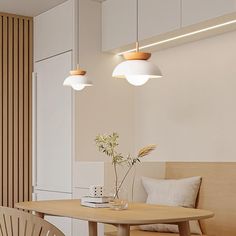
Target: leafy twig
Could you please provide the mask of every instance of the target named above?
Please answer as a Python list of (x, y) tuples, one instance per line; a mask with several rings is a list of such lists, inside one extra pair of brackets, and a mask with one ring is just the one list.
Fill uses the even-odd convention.
[[(156, 147), (156, 145), (149, 145), (139, 150), (137, 157), (133, 158), (130, 155), (130, 154), (125, 157), (115, 149), (119, 146), (118, 141), (119, 135), (115, 132), (113, 133), (109, 135), (100, 135), (96, 136), (95, 141), (99, 151), (103, 153), (112, 158), (112, 163), (114, 167), (115, 179), (115, 197), (119, 198), (119, 192), (124, 182), (131, 170), (136, 164), (136, 163), (141, 162), (140, 158), (149, 155)], [(118, 184), (118, 180), (117, 165), (123, 165), (121, 164), (126, 164), (128, 168), (121, 181), (119, 185)]]

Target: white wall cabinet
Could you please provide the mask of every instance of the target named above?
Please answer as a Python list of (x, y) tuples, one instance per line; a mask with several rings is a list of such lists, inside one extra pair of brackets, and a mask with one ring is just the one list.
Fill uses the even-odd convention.
[[(136, 6), (136, 0), (106, 0), (102, 5), (102, 47), (103, 51), (108, 51), (126, 45), (130, 44), (135, 43), (136, 39), (136, 19), (137, 15)], [(139, 0), (139, 38), (140, 40), (144, 39), (180, 28), (180, 0)]]
[[(175, 33), (178, 35), (178, 29), (180, 34), (185, 27), (196, 24), (228, 14), (236, 12), (236, 0), (139, 0), (139, 40), (143, 43), (151, 43), (155, 42), (155, 39), (164, 37), (165, 33)], [(102, 51), (118, 52), (130, 49), (134, 47), (136, 39), (136, 0), (107, 0), (102, 3)]]
[(73, 10), (72, 1), (70, 0), (46, 12), (41, 14), (34, 18), (34, 60), (37, 61), (50, 57), (69, 50), (72, 50), (73, 46)]
[(102, 5), (102, 47), (103, 51), (106, 51), (112, 49), (135, 42), (136, 34), (136, 0), (107, 0)]
[(146, 39), (154, 36), (158, 35), (175, 30), (180, 28), (181, 11), (180, 10), (180, 0), (139, 0), (139, 36), (140, 40)]
[(218, 17), (227, 14), (231, 13), (236, 11), (236, 0), (182, 0), (183, 14), (182, 23), (183, 21), (183, 26), (187, 26)]

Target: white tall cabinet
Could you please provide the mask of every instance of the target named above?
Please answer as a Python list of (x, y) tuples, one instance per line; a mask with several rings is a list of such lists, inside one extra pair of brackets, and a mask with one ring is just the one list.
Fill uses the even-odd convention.
[(36, 131), (37, 138), (36, 143), (37, 150), (36, 157), (36, 166), (37, 166), (35, 187), (36, 189), (66, 193), (71, 193), (72, 189), (71, 166), (71, 142), (71, 118), (72, 107), (70, 106), (71, 102), (71, 91), (62, 86), (63, 81), (71, 67), (71, 52), (67, 52), (36, 63), (35, 64), (35, 68), (37, 84), (36, 95), (37, 96)]
[[(72, 141), (73, 135), (73, 103), (72, 90), (62, 86), (64, 80), (73, 66), (73, 41), (74, 33), (73, 28), (74, 24), (73, 19), (74, 19), (73, 0), (69, 0), (64, 3), (34, 18), (34, 50), (33, 109), (33, 125), (34, 129), (33, 138), (33, 199), (38, 200), (63, 199), (72, 199), (72, 183), (73, 147)], [(72, 235), (72, 219), (59, 217), (47, 217), (46, 219), (53, 223), (64, 232), (68, 236)]]

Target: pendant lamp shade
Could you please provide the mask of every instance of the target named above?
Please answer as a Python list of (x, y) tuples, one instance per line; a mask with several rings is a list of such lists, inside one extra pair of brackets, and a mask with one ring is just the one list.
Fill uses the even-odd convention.
[(112, 76), (116, 78), (123, 78), (127, 79), (127, 81), (133, 85), (138, 86), (142, 85), (152, 78), (158, 78), (162, 77), (162, 74), (160, 70), (156, 65), (151, 62), (144, 60), (127, 60), (117, 65), (113, 72)]
[(112, 77), (119, 78), (125, 78), (131, 84), (136, 86), (140, 86), (146, 83), (149, 79), (154, 78), (161, 78), (162, 74), (158, 66), (157, 66), (153, 63), (149, 61), (146, 61), (150, 58), (151, 54), (150, 53), (140, 52), (131, 52), (133, 53), (128, 53), (123, 56), (127, 60), (122, 62), (116, 66), (113, 72)]
[(68, 77), (64, 80), (64, 81), (63, 85), (66, 86), (70, 86), (75, 90), (79, 91), (83, 89), (87, 86), (92, 86), (92, 83), (88, 80), (86, 76), (82, 75), (72, 75)]
[(69, 86), (73, 88), (75, 90), (79, 91), (83, 89), (87, 86), (92, 86), (92, 84), (88, 79), (85, 74), (87, 72), (79, 69), (76, 70), (70, 71), (70, 76), (67, 77), (64, 81), (63, 85), (65, 86)]

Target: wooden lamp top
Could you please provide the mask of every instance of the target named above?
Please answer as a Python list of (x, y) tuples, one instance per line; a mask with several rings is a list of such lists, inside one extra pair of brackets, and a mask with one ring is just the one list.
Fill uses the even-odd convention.
[(151, 57), (151, 53), (144, 52), (140, 52), (139, 49), (139, 43), (137, 40), (136, 45), (136, 51), (134, 52), (128, 52), (123, 55), (126, 60), (147, 60)]
[(137, 52), (129, 52), (124, 54), (124, 58), (127, 60), (147, 60), (151, 57), (151, 53), (143, 52), (135, 51)]
[(76, 70), (72, 70), (70, 71), (70, 75), (73, 75), (71, 76), (76, 75), (85, 75), (86, 73), (86, 71), (78, 68)]

